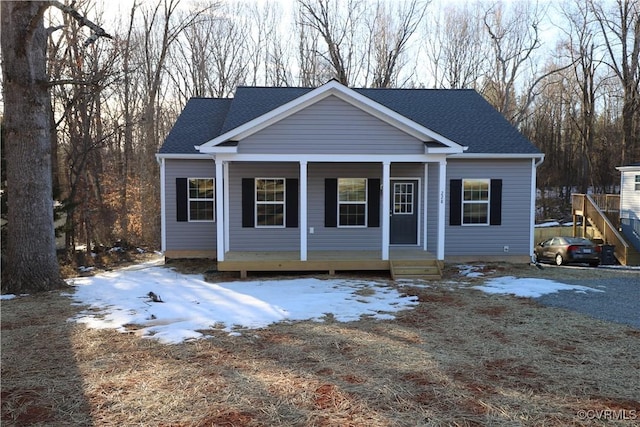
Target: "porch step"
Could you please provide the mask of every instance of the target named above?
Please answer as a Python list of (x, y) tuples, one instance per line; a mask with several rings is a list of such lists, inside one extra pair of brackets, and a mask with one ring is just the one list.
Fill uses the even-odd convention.
[(394, 280), (401, 279), (407, 279), (416, 278), (428, 280), (438, 280), (442, 279), (442, 273), (440, 265), (437, 260), (396, 260), (390, 261), (391, 271), (391, 275)]

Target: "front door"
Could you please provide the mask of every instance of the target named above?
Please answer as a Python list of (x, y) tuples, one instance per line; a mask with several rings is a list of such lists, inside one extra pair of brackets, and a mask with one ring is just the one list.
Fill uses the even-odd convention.
[(418, 220), (418, 180), (391, 180), (391, 184), (390, 225), (390, 244), (417, 244)]

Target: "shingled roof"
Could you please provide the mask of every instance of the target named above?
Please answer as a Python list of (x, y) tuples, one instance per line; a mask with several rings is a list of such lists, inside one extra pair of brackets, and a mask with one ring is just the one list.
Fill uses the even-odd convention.
[[(540, 154), (539, 150), (514, 127), (477, 92), (469, 89), (454, 90), (448, 89), (353, 89), (358, 93), (463, 146), (469, 147), (466, 153), (483, 154)], [(199, 152), (193, 146), (202, 144), (252, 120), (309, 92), (312, 88), (262, 87), (243, 87), (237, 88), (234, 98), (223, 99), (209, 98), (193, 98), (187, 104), (160, 149), (161, 154), (195, 154)]]

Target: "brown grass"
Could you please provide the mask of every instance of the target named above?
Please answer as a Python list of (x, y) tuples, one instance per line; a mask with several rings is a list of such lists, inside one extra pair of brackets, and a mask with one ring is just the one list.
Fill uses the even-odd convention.
[[(65, 321), (80, 309), (58, 293), (20, 298), (2, 303), (2, 426), (42, 425), (97, 426), (404, 426), (427, 425), (482, 426), (597, 425), (606, 421), (579, 418), (579, 410), (610, 410), (623, 415), (640, 414), (640, 330), (593, 319), (563, 310), (541, 307), (531, 300), (483, 293), (452, 284), (484, 280), (458, 277), (456, 268), (450, 266), (445, 279), (426, 288), (404, 287), (405, 292), (419, 296), (420, 306), (400, 313), (395, 321), (363, 321), (337, 324), (329, 315), (324, 323), (306, 322), (279, 324), (231, 337), (220, 331), (209, 331), (213, 338), (177, 345), (163, 345), (151, 340), (107, 330), (91, 330)], [(485, 268), (487, 276), (520, 273), (528, 276), (557, 274), (556, 269), (513, 269), (496, 265)], [(199, 269), (192, 264), (187, 268), (194, 273)], [(572, 269), (572, 275), (587, 274)], [(638, 420), (618, 424), (631, 425)]]

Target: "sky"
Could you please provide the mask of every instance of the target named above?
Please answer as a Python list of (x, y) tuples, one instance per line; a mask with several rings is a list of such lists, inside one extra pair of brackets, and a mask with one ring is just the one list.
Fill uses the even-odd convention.
[[(155, 339), (165, 344), (177, 344), (185, 341), (206, 338), (206, 330), (214, 330), (232, 335), (242, 335), (278, 322), (313, 321), (322, 322), (329, 318), (333, 321), (343, 322), (356, 321), (364, 317), (381, 320), (393, 319), (398, 311), (414, 309), (418, 304), (417, 297), (401, 292), (404, 286), (430, 287), (429, 282), (404, 280), (392, 288), (387, 281), (344, 279), (295, 278), (283, 280), (249, 280), (215, 283), (206, 282), (202, 275), (182, 274), (162, 265), (162, 257), (153, 261), (114, 271), (68, 280), (76, 291), (67, 294), (73, 304), (84, 306), (78, 314), (69, 320), (96, 329), (113, 329), (125, 333), (134, 332), (144, 338)], [(589, 287), (568, 285), (544, 279), (504, 277), (486, 280), (484, 285), (474, 287), (488, 293), (497, 293), (536, 298), (542, 295), (563, 290), (603, 292)], [(462, 277), (480, 277), (481, 266), (461, 265), (457, 267)], [(163, 302), (153, 302), (148, 292), (158, 295)], [(2, 295), (3, 300), (16, 298), (12, 295)]]

